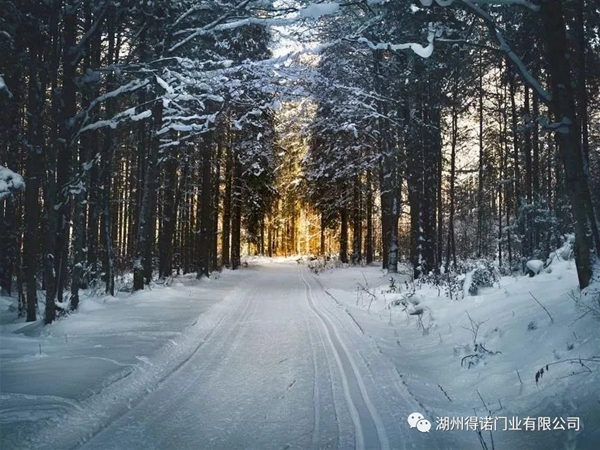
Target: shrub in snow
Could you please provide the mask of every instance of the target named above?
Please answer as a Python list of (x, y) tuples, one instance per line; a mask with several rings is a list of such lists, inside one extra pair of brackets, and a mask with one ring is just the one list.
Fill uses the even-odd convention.
[(570, 260), (573, 255), (573, 241), (572, 243), (570, 239), (568, 239), (561, 248), (556, 251), (555, 254), (560, 258), (564, 260)]
[(426, 312), (424, 308), (420, 306), (416, 306), (417, 303), (409, 302), (411, 303), (405, 303), (405, 307), (404, 310), (408, 317), (412, 316), (417, 318), (417, 328), (422, 330), (423, 335), (429, 335), (429, 330), (434, 324), (433, 318), (429, 309), (429, 320), (426, 326), (424, 322), (425, 312)]
[(480, 288), (487, 287), (492, 287), (500, 278), (500, 273), (493, 261), (485, 260), (479, 260), (469, 263), (463, 263), (464, 268), (467, 269), (463, 285), (464, 295), (477, 295)]
[(480, 288), (487, 287), (492, 287), (500, 278), (500, 271), (494, 262), (487, 260), (469, 260), (467, 261), (461, 261), (454, 270), (446, 273), (437, 274), (433, 273), (419, 277), (415, 282), (414, 287), (419, 288), (428, 285), (437, 288), (439, 296), (442, 292), (450, 299), (457, 299), (469, 295), (477, 295)]
[[(573, 258), (574, 254), (573, 246), (574, 244), (574, 239), (572, 235), (567, 235), (565, 243), (558, 249), (550, 253), (545, 263), (544, 267), (545, 267), (544, 271), (547, 273), (553, 273), (552, 264), (554, 261), (569, 260)], [(527, 272), (529, 273), (530, 270), (528, 262)], [(533, 267), (531, 269), (533, 272)]]
[[(433, 317), (430, 309), (418, 306), (421, 302), (420, 297), (414, 293), (416, 292), (404, 292), (400, 297), (393, 300), (387, 305), (387, 308), (391, 308), (391, 306), (403, 306), (402, 311), (406, 314), (408, 320), (412, 316), (417, 318), (417, 327), (422, 330), (424, 336), (429, 333), (429, 329), (434, 325)], [(423, 320), (427, 311), (428, 315), (428, 323), (426, 326)]]
[(526, 262), (526, 273), (531, 277), (537, 275), (543, 270), (544, 266), (544, 262), (540, 260), (531, 260)]
[[(390, 277), (389, 280), (388, 290), (382, 291), (384, 293), (391, 294), (399, 292), (398, 285), (397, 287), (396, 280), (392, 277)], [(407, 288), (408, 290), (408, 286), (407, 284)]]
[(473, 274), (473, 283), (478, 287), (492, 287), (499, 280), (500, 276), (497, 268), (493, 262), (486, 260), (482, 260), (478, 266), (475, 270)]
[(422, 315), (424, 312), (423, 308), (419, 307), (416, 307), (409, 311), (408, 312), (409, 315), (418, 316)]
[(313, 257), (308, 261), (307, 265), (308, 267), (311, 271), (312, 272), (317, 275), (324, 270), (326, 266), (325, 261), (324, 259), (320, 258)]
[[(438, 296), (440, 296), (442, 292), (449, 298), (453, 299), (457, 298), (459, 293), (462, 289), (462, 279), (454, 273), (449, 273), (437, 274), (432, 272), (416, 279), (412, 286), (412, 291), (419, 289), (425, 286), (430, 286), (436, 288), (438, 292)], [(405, 287), (409, 289), (408, 282)]]
[(464, 279), (464, 275), (458, 276), (460, 277), (454, 276), (449, 276), (445, 288), (445, 292), (446, 296), (452, 299), (457, 299), (463, 290), (462, 290)]
[[(461, 359), (461, 366), (469, 369), (483, 361), (487, 356), (499, 354), (499, 351), (491, 351), (485, 348), (478, 338), (480, 326), (487, 321), (475, 321), (467, 311), (467, 315), (470, 325), (469, 327), (462, 327), (471, 332), (473, 345), (473, 353), (468, 354)], [(470, 346), (464, 346), (467, 352), (470, 352)]]
[(568, 352), (569, 351), (570, 351), (574, 349), (575, 348), (575, 344), (573, 343), (567, 342), (566, 347)]
[[(425, 286), (429, 286), (437, 289), (439, 297), (443, 292), (446, 297), (452, 299), (457, 299), (469, 295), (477, 295), (480, 288), (487, 287), (493, 287), (494, 283), (498, 282), (501, 275), (499, 269), (494, 261), (484, 260), (469, 260), (467, 261), (461, 261), (454, 270), (438, 273), (431, 272), (418, 278), (410, 285), (405, 281), (406, 289), (414, 293), (416, 289), (420, 289)], [(394, 282), (394, 286), (390, 285), (390, 289), (396, 286)]]

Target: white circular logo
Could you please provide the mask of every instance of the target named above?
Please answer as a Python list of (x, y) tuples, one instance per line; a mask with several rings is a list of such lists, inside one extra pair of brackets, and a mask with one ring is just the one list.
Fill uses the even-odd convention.
[(422, 419), (418, 421), (416, 426), (419, 431), (424, 433), (426, 432), (428, 433), (431, 428), (431, 424), (428, 420), (424, 419)]
[(407, 420), (410, 426), (410, 428), (414, 428), (417, 427), (417, 423), (425, 417), (423, 415), (419, 413), (411, 413), (413, 414), (409, 415)]

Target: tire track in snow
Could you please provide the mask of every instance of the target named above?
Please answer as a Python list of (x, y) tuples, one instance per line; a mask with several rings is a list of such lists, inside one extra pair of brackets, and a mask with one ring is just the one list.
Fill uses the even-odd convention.
[(333, 322), (316, 306), (312, 294), (312, 287), (304, 276), (302, 268), (298, 275), (305, 286), (306, 298), (310, 308), (325, 328), (326, 335), (338, 365), (342, 379), (343, 388), (355, 429), (355, 445), (357, 450), (372, 449), (378, 448), (386, 450), (390, 449), (389, 441), (381, 417), (372, 403), (366, 390), (364, 382), (351, 356), (343, 342)]

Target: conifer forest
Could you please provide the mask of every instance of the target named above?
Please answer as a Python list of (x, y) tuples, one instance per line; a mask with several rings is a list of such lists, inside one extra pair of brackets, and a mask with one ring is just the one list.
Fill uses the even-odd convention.
[[(357, 440), (343, 433), (343, 413), (338, 411), (339, 434), (330, 443), (325, 412), (307, 444), (298, 436), (286, 442), (258, 441), (257, 445), (224, 440), (214, 446), (181, 442), (140, 448), (395, 448), (535, 449), (534, 443), (504, 447), (482, 431), (461, 448), (407, 440), (435, 434), (412, 431), (396, 442), (383, 403), (369, 400), (370, 382), (353, 351), (373, 354), (338, 333), (349, 314), (359, 335), (369, 335), (350, 308), (334, 322), (337, 290), (347, 285), (349, 308), (363, 305), (367, 319), (380, 300), (382, 323), (393, 324), (393, 306), (426, 335), (428, 307), (411, 302), (424, 286), (450, 297), (483, 295), (503, 279), (524, 283), (559, 274), (563, 263), (574, 276), (561, 298), (577, 297), (577, 316), (597, 322), (600, 312), (600, 4), (597, 0), (2, 0), (0, 4), (0, 296), (20, 324), (39, 323), (35, 336), (49, 336), (91, 312), (87, 298), (103, 298), (102, 309), (121, 298), (141, 299), (179, 284), (221, 289), (237, 276), (252, 290), (263, 272), (254, 268), (264, 260), (272, 272), (257, 289), (282, 289), (277, 298), (292, 298), (292, 277), (306, 304), (308, 335), (271, 331), (292, 346), (328, 334), (331, 367), (339, 367)], [(455, 305), (472, 336), (471, 349), (454, 360), (465, 374), (508, 354), (488, 348), (495, 327), (483, 343), (473, 309)], [(556, 330), (578, 343), (582, 332), (555, 323), (558, 306), (530, 287), (519, 287), (523, 302), (541, 317), (518, 326), (531, 337), (549, 315)], [(536, 368), (524, 376), (521, 363), (509, 369), (511, 383), (527, 380), (540, 386), (555, 369), (542, 361), (562, 360), (548, 347), (549, 357), (522, 356)], [(589, 423), (578, 448), (599, 448), (600, 403), (585, 408)], [(599, 336), (594, 351), (568, 355), (594, 381), (600, 370)], [(440, 380), (430, 383), (446, 404), (457, 408), (455, 394)], [(104, 432), (88, 442), (89, 448), (138, 448), (103, 440)], [(275, 261), (297, 262), (313, 271), (281, 273)], [(471, 402), (492, 414), (493, 392), (483, 392)], [(436, 328), (431, 314), (431, 339), (442, 344), (448, 326)], [(43, 438), (26, 447), (18, 436), (7, 448), (42, 448)], [(242, 323), (263, 307), (236, 310)], [(343, 269), (359, 275), (343, 283), (334, 279)], [(410, 396), (431, 399), (433, 394), (414, 388)], [(312, 345), (317, 376), (321, 347)], [(391, 349), (402, 349), (403, 340), (393, 336)], [(301, 387), (287, 378), (285, 393)], [(165, 317), (175, 314), (165, 299)], [(223, 329), (237, 330), (232, 317)], [(587, 385), (598, 401), (598, 385)], [(2, 347), (17, 349), (6, 336)], [(368, 278), (378, 271), (381, 283)], [(0, 392), (0, 401), (14, 398)]]
[[(546, 257), (565, 234), (574, 233), (580, 287), (589, 285), (600, 244), (597, 219), (600, 206), (599, 143), (600, 19), (595, 1), (472, 1), (372, 2), (272, 5), (268, 2), (142, 1), (4, 1), (1, 13), (1, 164), (22, 177), (4, 182), (0, 209), (1, 241), (0, 281), (4, 292), (16, 292), (30, 321), (42, 313), (48, 324), (57, 316), (57, 302), (76, 309), (80, 287), (99, 283), (111, 294), (118, 274), (133, 271), (136, 290), (154, 279), (192, 271), (203, 277), (222, 267), (238, 268), (241, 253), (275, 255), (336, 253), (342, 262), (371, 262), (378, 257), (392, 273), (401, 259), (410, 260), (416, 276), (452, 266), (465, 257), (494, 258), (505, 271), (522, 270), (522, 260)], [(297, 47), (274, 57), (273, 41), (295, 39)], [(37, 307), (37, 289), (44, 291), (45, 309)], [(309, 22), (322, 18), (315, 29)]]

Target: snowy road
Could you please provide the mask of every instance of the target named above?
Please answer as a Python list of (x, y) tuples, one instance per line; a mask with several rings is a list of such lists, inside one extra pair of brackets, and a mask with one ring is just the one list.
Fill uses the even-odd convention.
[(394, 369), (375, 349), (350, 316), (325, 293), (314, 276), (303, 267), (287, 264), (269, 264), (252, 269), (255, 273), (243, 288), (243, 293), (189, 359), (126, 413), (112, 420), (81, 447), (86, 450), (133, 449), (316, 449), (320, 448), (359, 449), (440, 449), (435, 440), (435, 433), (421, 433), (408, 427), (406, 416), (420, 408), (403, 388)]

